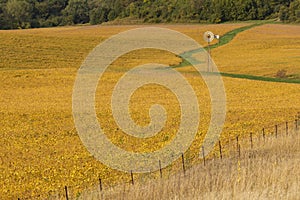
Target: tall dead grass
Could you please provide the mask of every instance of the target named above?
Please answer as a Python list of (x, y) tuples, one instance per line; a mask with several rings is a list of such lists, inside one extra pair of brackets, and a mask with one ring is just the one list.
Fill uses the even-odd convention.
[(126, 184), (111, 188), (105, 188), (101, 193), (98, 185), (93, 189), (85, 191), (78, 199), (183, 199), (298, 199), (300, 195), (299, 187), (300, 185), (300, 131), (295, 131), (287, 136), (286, 134), (281, 134), (277, 137), (270, 135), (265, 138), (261, 137), (254, 138), (254, 147), (251, 149), (249, 142), (246, 138), (240, 142), (241, 148), (241, 153), (239, 157), (234, 142), (229, 146), (230, 150), (229, 156), (222, 159), (218, 158), (207, 161), (205, 167), (202, 163), (187, 170), (185, 176), (182, 171), (167, 178), (143, 181), (143, 180), (136, 181), (135, 185)]

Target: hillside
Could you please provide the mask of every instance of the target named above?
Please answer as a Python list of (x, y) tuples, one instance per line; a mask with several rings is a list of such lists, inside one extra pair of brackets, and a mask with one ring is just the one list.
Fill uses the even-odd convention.
[(300, 0), (247, 0), (243, 1), (227, 0), (198, 0), (124, 0), (59, 0), (55, 1), (39, 0), (0, 0), (0, 29), (34, 28), (39, 27), (48, 27), (78, 24), (101, 24), (107, 22), (112, 22), (125, 24), (134, 23), (179, 23), (193, 22), (212, 23), (221, 23), (231, 21), (277, 19), (283, 22), (299, 22), (300, 16), (299, 10), (300, 4)]
[[(113, 184), (128, 179), (128, 174), (111, 169), (96, 160), (91, 156), (82, 143), (75, 128), (72, 112), (72, 93), (77, 71), (85, 58), (96, 45), (113, 35), (126, 30), (147, 26), (78, 26), (36, 29), (0, 31), (0, 79), (1, 83), (0, 98), (0, 155), (1, 159), (0, 166), (0, 199), (41, 199), (57, 193), (62, 193), (66, 184), (75, 195), (96, 184), (100, 175), (105, 183)], [(150, 151), (159, 149), (173, 139), (180, 120), (180, 112), (177, 99), (170, 91), (158, 86), (144, 87), (137, 91), (133, 97), (131, 110), (133, 119), (140, 124), (149, 124), (149, 107), (155, 103), (162, 104), (170, 116), (161, 134), (147, 140), (135, 139), (122, 132), (114, 121), (110, 107), (110, 98), (111, 90), (125, 71), (137, 65), (155, 61), (156, 62), (174, 66), (180, 63), (181, 59), (169, 52), (150, 49), (142, 49), (125, 54), (112, 63), (98, 87), (96, 97), (96, 110), (98, 119), (112, 142), (129, 151)], [(238, 135), (248, 137), (249, 132), (258, 133), (265, 127), (272, 133), (275, 124), (293, 120), (300, 108), (299, 90), (300, 84), (271, 82), (223, 77), (227, 99), (227, 115), (224, 129), (220, 138), (226, 145)], [(273, 25), (255, 27), (239, 34), (229, 43), (212, 51), (213, 56), (222, 72), (259, 75), (272, 78), (278, 70), (283, 68), (282, 62), (288, 62), (287, 71), (290, 76), (299, 74), (298, 58), (299, 44), (298, 25)], [(210, 119), (210, 98), (206, 84), (192, 67), (185, 66), (177, 69), (183, 74), (194, 89), (199, 101), (201, 119), (195, 140), (185, 155), (192, 163), (197, 161), (192, 159), (197, 156)], [(202, 44), (202, 35), (205, 31), (210, 30), (222, 36), (229, 32), (248, 25), (248, 23), (236, 23), (232, 24), (208, 25), (159, 25), (159, 27), (168, 28), (184, 33)], [(248, 56), (255, 57), (253, 65), (243, 59)], [(272, 68), (256, 67), (272, 61)], [(268, 56), (256, 56), (264, 49), (268, 52)], [(236, 49), (240, 49), (238, 56), (232, 58)], [(218, 155), (217, 146), (210, 156)], [(294, 41), (290, 48), (284, 41)], [(265, 36), (265, 42), (261, 43), (260, 35)], [(249, 38), (246, 42), (240, 43), (245, 38)], [(280, 55), (275, 49), (280, 48)]]

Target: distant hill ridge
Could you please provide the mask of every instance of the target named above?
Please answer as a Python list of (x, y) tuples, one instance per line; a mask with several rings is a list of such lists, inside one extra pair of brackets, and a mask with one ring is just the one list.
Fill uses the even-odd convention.
[(286, 22), (300, 22), (300, 0), (244, 0), (240, 1), (232, 0), (0, 0), (0, 29), (34, 28), (39, 27), (47, 27), (87, 23), (94, 24), (123, 19), (121, 21), (131, 20), (146, 23), (190, 22), (215, 23), (220, 23), (228, 21), (261, 20), (273, 18), (277, 18), (281, 21)]

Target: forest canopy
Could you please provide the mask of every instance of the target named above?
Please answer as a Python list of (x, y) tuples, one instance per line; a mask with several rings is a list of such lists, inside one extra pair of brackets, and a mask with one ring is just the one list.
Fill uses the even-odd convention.
[(144, 23), (177, 22), (195, 22), (218, 23), (233, 21), (276, 19), (285, 22), (300, 22), (300, 0), (0, 0), (0, 29), (32, 28), (39, 27), (47, 27), (87, 23), (94, 24), (98, 24), (119, 19), (134, 19)]

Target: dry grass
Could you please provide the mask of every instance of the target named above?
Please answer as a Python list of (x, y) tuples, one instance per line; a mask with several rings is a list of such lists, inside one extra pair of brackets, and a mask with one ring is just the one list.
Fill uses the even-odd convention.
[(274, 25), (268, 24), (251, 29), (240, 34), (229, 44), (213, 50), (213, 58), (221, 71), (234, 73), (266, 76), (275, 77), (279, 70), (286, 70), (288, 75), (292, 75), (299, 78), (300, 76), (300, 65), (299, 67), (300, 59), (300, 34), (299, 36), (300, 29), (300, 25)]
[[(0, 130), (0, 186), (0, 199), (34, 199), (47, 197), (49, 193), (60, 191), (67, 184), (75, 194), (80, 191), (95, 184), (99, 175), (112, 184), (127, 178), (127, 174), (110, 169), (97, 161), (90, 155), (82, 144), (75, 129), (72, 114), (72, 92), (77, 70), (85, 57), (97, 44), (110, 35), (136, 26), (91, 26), (86, 27), (75, 27), (6, 31), (0, 31)], [(300, 110), (299, 85), (291, 84), (269, 83), (254, 81), (224, 78), (227, 97), (227, 118), (224, 131), (221, 139), (229, 139), (238, 134), (242, 135), (291, 118)], [(163, 51), (144, 50), (126, 55), (116, 61), (104, 76), (104, 81), (98, 89), (97, 96), (97, 111), (100, 122), (113, 142), (129, 150), (142, 151), (157, 149), (171, 139), (173, 129), (178, 121), (176, 110), (178, 105), (174, 96), (162, 88), (141, 88), (132, 99), (134, 118), (139, 124), (145, 124), (149, 121), (147, 105), (154, 103), (172, 102), (165, 105), (171, 117), (164, 131), (169, 134), (167, 139), (162, 133), (152, 140), (142, 142), (138, 140), (130, 141), (127, 135), (117, 130), (109, 109), (109, 91), (124, 71), (132, 66), (146, 62), (153, 61), (169, 64), (178, 62), (178, 58)], [(210, 115), (210, 101), (207, 89), (200, 77), (190, 67), (179, 69), (184, 75), (194, 88), (198, 97), (201, 111), (201, 122), (196, 139), (187, 155), (191, 156), (197, 154), (201, 140), (206, 131)], [(178, 30), (201, 40), (199, 33), (208, 29), (218, 33), (225, 33), (244, 24), (199, 26), (198, 25), (162, 26)], [(156, 97), (152, 99), (152, 95), (155, 90)], [(140, 101), (145, 102), (141, 106)]]
[(101, 193), (98, 187), (88, 190), (77, 199), (175, 199), (292, 199), (298, 199), (300, 194), (299, 190), (300, 178), (300, 172), (299, 168), (300, 158), (300, 137), (299, 132), (288, 136), (280, 135), (277, 139), (274, 135), (268, 136), (264, 141), (262, 137), (258, 138), (254, 138), (254, 148), (250, 150), (249, 142), (244, 140), (240, 145), (242, 146), (241, 151), (241, 156), (239, 157), (234, 146), (230, 146), (232, 151), (229, 156), (221, 160), (217, 158), (207, 161), (205, 166), (202, 164), (196, 165), (189, 169), (184, 176), (182, 171), (170, 176), (169, 178), (146, 180), (141, 179), (133, 186), (129, 184), (111, 188), (105, 188)]

